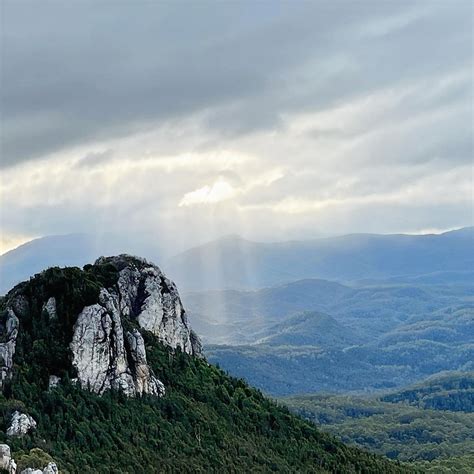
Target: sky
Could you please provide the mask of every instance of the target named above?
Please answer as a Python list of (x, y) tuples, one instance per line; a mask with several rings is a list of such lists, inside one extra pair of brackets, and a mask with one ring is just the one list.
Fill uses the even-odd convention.
[(437, 232), (473, 224), (473, 6), (470, 0), (258, 2), (63, 1), (0, 1), (0, 44), (1, 102), (0, 253), (36, 236), (82, 232), (104, 235), (138, 236), (169, 254), (225, 234), (237, 234), (260, 241), (298, 239), (355, 232), (408, 233)]

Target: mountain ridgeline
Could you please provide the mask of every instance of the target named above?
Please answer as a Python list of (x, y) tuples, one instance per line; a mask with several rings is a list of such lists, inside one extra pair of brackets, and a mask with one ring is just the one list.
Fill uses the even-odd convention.
[(182, 289), (196, 291), (215, 289), (246, 289), (267, 287), (302, 279), (315, 278), (339, 281), (351, 281), (365, 279), (388, 279), (402, 277), (409, 277), (471, 281), (473, 277), (474, 259), (472, 252), (474, 244), (474, 226), (440, 234), (424, 235), (393, 235), (357, 234), (311, 240), (270, 243), (259, 243), (246, 240), (236, 236), (229, 236), (189, 250), (170, 259), (166, 264), (167, 269), (172, 273)]
[(156, 240), (147, 241), (142, 235), (128, 234), (126, 238), (121, 235), (104, 234), (100, 235), (78, 234), (42, 237), (26, 243), (0, 256), (0, 295), (4, 293), (17, 283), (44, 269), (54, 266), (81, 266), (104, 254), (114, 254), (118, 252), (138, 253), (152, 259), (159, 258), (167, 272), (172, 275), (182, 291), (199, 291), (213, 289), (250, 289), (278, 285), (296, 280), (317, 278), (344, 282), (363, 279), (413, 279), (414, 284), (421, 281), (454, 282), (464, 283), (473, 279), (474, 261), (471, 250), (474, 245), (474, 228), (470, 227), (435, 235), (394, 235), (356, 234), (301, 241), (266, 243), (253, 242), (237, 236), (224, 237), (166, 259)]
[(357, 394), (402, 387), (444, 371), (474, 371), (474, 311), (472, 282), (449, 284), (413, 282), (378, 282), (347, 286), (339, 283), (315, 279), (306, 279), (255, 291), (243, 290), (220, 290), (184, 293), (183, 296), (198, 334), (202, 335), (206, 355), (209, 360), (273, 396), (304, 394), (322, 391)]
[(388, 472), (407, 472), (411, 469), (356, 448), (349, 447), (265, 397), (242, 380), (231, 377), (208, 363), (202, 355), (200, 340), (191, 329), (176, 287), (156, 266), (141, 259), (122, 255), (117, 257), (103, 258), (83, 268), (51, 268), (16, 286), (2, 298), (0, 310), (0, 369), (2, 390), (0, 401), (0, 468), (10, 473), (36, 469), (46, 474), (61, 472), (117, 472), (132, 473), (167, 472)]

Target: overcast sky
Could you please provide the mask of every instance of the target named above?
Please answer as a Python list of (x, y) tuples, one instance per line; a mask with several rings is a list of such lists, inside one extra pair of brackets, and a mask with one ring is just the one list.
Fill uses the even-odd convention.
[(223, 234), (237, 233), (256, 240), (282, 240), (354, 232), (421, 232), (473, 225), (473, 9), (471, 0), (408, 1), (216, 2), (103, 1), (85, 2), (1, 0), (1, 172), (0, 191), (1, 235), (0, 252), (34, 236), (79, 232), (138, 233), (171, 252)]

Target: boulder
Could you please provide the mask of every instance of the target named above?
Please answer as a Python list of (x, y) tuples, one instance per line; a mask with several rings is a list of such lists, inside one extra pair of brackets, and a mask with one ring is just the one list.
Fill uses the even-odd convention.
[(29, 415), (18, 411), (15, 411), (12, 415), (10, 425), (6, 432), (7, 436), (17, 437), (21, 437), (27, 433), (31, 430), (35, 429), (37, 425), (36, 421)]

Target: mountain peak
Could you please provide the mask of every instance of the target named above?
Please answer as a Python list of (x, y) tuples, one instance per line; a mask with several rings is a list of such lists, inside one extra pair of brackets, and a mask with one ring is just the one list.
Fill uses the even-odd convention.
[(165, 276), (157, 266), (141, 258), (123, 254), (110, 257), (101, 257), (92, 265), (86, 265), (83, 270), (76, 268), (51, 268), (36, 275), (30, 281), (19, 285), (7, 294), (0, 330), (4, 342), (0, 342), (0, 353), (3, 359), (1, 370), (1, 382), (6, 383), (12, 376), (14, 359), (27, 360), (31, 351), (30, 343), (47, 332), (46, 339), (52, 345), (59, 340), (64, 344), (57, 354), (53, 346), (46, 359), (45, 375), (56, 380), (67, 375), (99, 394), (109, 389), (118, 389), (131, 396), (147, 393), (161, 395), (165, 389), (162, 383), (156, 378), (148, 365), (144, 339), (144, 332), (152, 333), (160, 342), (174, 350), (178, 349), (191, 355), (201, 356), (201, 346), (198, 336), (191, 330), (176, 285)]

